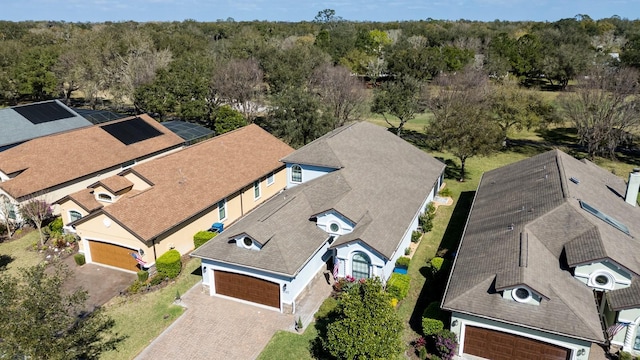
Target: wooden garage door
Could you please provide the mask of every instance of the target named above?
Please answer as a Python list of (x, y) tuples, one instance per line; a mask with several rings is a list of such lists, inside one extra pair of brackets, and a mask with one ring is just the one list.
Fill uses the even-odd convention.
[(565, 360), (570, 359), (570, 350), (551, 344), (519, 336), (491, 330), (470, 326), (466, 326), (465, 332), (464, 349), (464, 353), (494, 360), (510, 360), (514, 359), (533, 360)]
[(141, 270), (137, 266), (137, 262), (131, 255), (134, 250), (116, 245), (94, 241), (89, 241), (91, 256), (93, 262), (99, 263), (133, 271)]
[(216, 270), (214, 273), (215, 289), (217, 294), (224, 295), (273, 307), (280, 308), (280, 288), (278, 284), (253, 277), (245, 275), (237, 274)]

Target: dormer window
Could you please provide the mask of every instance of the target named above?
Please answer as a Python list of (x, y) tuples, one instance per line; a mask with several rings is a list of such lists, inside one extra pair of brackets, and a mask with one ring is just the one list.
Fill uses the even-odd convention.
[(333, 222), (333, 223), (330, 224), (329, 227), (330, 232), (335, 233), (337, 233), (340, 229), (340, 227), (338, 223)]
[(82, 214), (79, 212), (74, 210), (70, 210), (69, 213), (70, 222), (73, 222), (82, 218)]
[(613, 289), (615, 282), (613, 275), (609, 272), (600, 270), (601, 271), (596, 271), (589, 276), (588, 285), (597, 289), (608, 290)]
[(291, 182), (297, 183), (301, 183), (302, 181), (302, 168), (298, 165), (293, 165), (291, 168)]
[(525, 303), (529, 301), (532, 297), (531, 292), (527, 289), (523, 287), (519, 287), (512, 290), (511, 294), (514, 300), (521, 303)]
[(104, 193), (99, 193), (97, 196), (99, 201), (109, 202), (113, 202), (113, 198), (111, 195)]
[(251, 238), (247, 237), (244, 237), (243, 240), (243, 245), (248, 248), (249, 248), (253, 246), (253, 242)]

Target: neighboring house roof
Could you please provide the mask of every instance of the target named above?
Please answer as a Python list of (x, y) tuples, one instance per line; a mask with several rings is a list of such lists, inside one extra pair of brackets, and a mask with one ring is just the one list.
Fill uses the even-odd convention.
[(293, 151), (293, 149), (257, 126), (252, 124), (199, 143), (184, 149), (136, 166), (128, 170), (148, 181), (153, 186), (140, 192), (135, 191), (124, 194), (118, 201), (104, 208), (79, 220), (78, 224), (103, 213), (122, 225), (143, 241), (149, 241), (203, 211), (215, 205), (221, 200), (231, 195), (283, 166), (278, 160)]
[[(225, 230), (226, 236), (218, 236), (193, 252), (193, 256), (233, 263), (294, 276), (315, 252), (328, 239), (328, 234), (317, 227), (313, 217), (326, 211), (336, 211), (356, 224), (352, 233), (338, 237), (332, 246), (338, 246), (353, 241), (362, 241), (388, 259), (392, 257), (419, 209), (444, 170), (444, 164), (381, 127), (365, 122), (360, 122), (345, 126), (327, 134), (284, 158), (283, 161), (341, 168), (325, 175), (286, 190)], [(259, 251), (252, 251), (228, 243), (229, 239), (244, 233), (265, 246)], [(333, 154), (336, 158), (324, 163), (318, 158), (317, 154)]]
[(52, 100), (7, 108), (0, 109), (0, 144), (0, 148), (8, 145), (22, 142), (36, 138), (92, 125), (92, 123), (75, 112), (57, 100)]
[(207, 128), (197, 124), (183, 121), (173, 120), (171, 121), (166, 121), (162, 123), (165, 127), (172, 131), (182, 138), (183, 138), (186, 144), (192, 144), (196, 142), (204, 140), (213, 136), (214, 134), (213, 130)]
[[(565, 269), (569, 266), (610, 260), (636, 274), (640, 271), (640, 244), (635, 237), (640, 235), (640, 208), (627, 204), (622, 196), (626, 188), (623, 180), (586, 160), (580, 161), (558, 150), (553, 150), (513, 164), (485, 173), (479, 185), (443, 302), (443, 309), (462, 312), (574, 337), (602, 342), (604, 338), (591, 289), (578, 281)], [(498, 291), (525, 285), (544, 297), (539, 306), (523, 304), (503, 299)], [(586, 203), (629, 227), (629, 235), (585, 210), (580, 203)]]
[[(0, 188), (16, 199), (41, 192), (120, 165), (127, 162), (163, 152), (181, 146), (183, 140), (147, 115), (140, 115), (103, 124), (33, 139), (0, 153), (0, 170), (13, 178), (0, 184)], [(129, 138), (131, 134), (137, 134), (137, 129), (141, 127), (152, 130), (154, 136), (147, 138)], [(102, 128), (105, 127), (120, 136), (120, 140)], [(123, 133), (114, 132), (114, 127)], [(130, 129), (127, 124), (136, 125)]]

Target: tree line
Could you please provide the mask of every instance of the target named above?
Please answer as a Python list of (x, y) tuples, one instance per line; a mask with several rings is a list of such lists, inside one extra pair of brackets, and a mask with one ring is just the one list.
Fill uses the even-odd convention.
[[(463, 138), (442, 127), (457, 116), (460, 124), (453, 126), (458, 131), (475, 131), (490, 135), (504, 144), (508, 129), (536, 126), (542, 121), (552, 121), (559, 116), (551, 104), (522, 89), (529, 87), (554, 91), (566, 89), (573, 80), (578, 88), (600, 86), (603, 96), (622, 86), (584, 81), (592, 73), (627, 73), (640, 67), (640, 21), (613, 17), (596, 20), (583, 14), (553, 22), (494, 22), (426, 20), (395, 22), (354, 22), (341, 19), (332, 9), (324, 9), (313, 20), (294, 23), (255, 21), (251, 22), (219, 21), (80, 23), (52, 22), (0, 22), (0, 102), (6, 105), (56, 98), (94, 108), (107, 108), (122, 112), (149, 113), (161, 121), (176, 118), (198, 123), (221, 133), (255, 121), (296, 147), (306, 144), (331, 129), (358, 118), (367, 111), (381, 114), (401, 134), (405, 123), (426, 110), (432, 112), (436, 121), (428, 132), (437, 133), (439, 143), (432, 146), (454, 148), (453, 143)], [(574, 91), (563, 108), (562, 118), (573, 120), (579, 129), (580, 138), (590, 155), (610, 155), (637, 120), (634, 116), (614, 120), (609, 116), (609, 124), (593, 131), (594, 114), (584, 118), (589, 106), (575, 105), (582, 101), (593, 101)], [(616, 104), (631, 114), (628, 91)], [(456, 89), (458, 79), (468, 75), (475, 83)], [(445, 101), (483, 104), (479, 107), (444, 105)], [(483, 154), (485, 147), (472, 146), (466, 152)], [(470, 125), (462, 119), (476, 119), (473, 130), (462, 127)], [(493, 119), (489, 127), (477, 119)], [(609, 132), (603, 129), (613, 124), (617, 131)], [(468, 156), (459, 154), (461, 162)]]

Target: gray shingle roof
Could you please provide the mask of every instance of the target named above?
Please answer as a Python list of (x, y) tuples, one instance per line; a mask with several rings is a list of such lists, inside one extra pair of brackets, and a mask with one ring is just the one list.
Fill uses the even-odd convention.
[(93, 124), (57, 100), (52, 100), (41, 103), (54, 103), (68, 111), (73, 115), (72, 117), (36, 124), (33, 123), (12, 108), (0, 109), (0, 127), (3, 131), (0, 131), (0, 147), (7, 145), (21, 142), (48, 135), (89, 126)]
[[(250, 266), (270, 271), (294, 275), (327, 239), (329, 235), (318, 228), (311, 217), (326, 211), (335, 210), (357, 224), (351, 234), (340, 236), (332, 246), (338, 246), (347, 242), (359, 240), (369, 245), (386, 258), (392, 258), (412, 220), (444, 169), (444, 164), (379, 126), (363, 122), (351, 124), (330, 133), (287, 156), (283, 160), (304, 164), (312, 164), (340, 168), (328, 174), (284, 191), (226, 229), (224, 233), (193, 252), (193, 256)], [(245, 233), (264, 245), (260, 251), (247, 250), (228, 243), (229, 238)], [(331, 154), (336, 157), (324, 162), (316, 154)]]
[[(640, 264), (640, 243), (633, 237), (640, 234), (640, 208), (629, 205), (617, 194), (624, 194), (625, 185), (623, 180), (587, 161), (579, 161), (560, 151), (555, 150), (485, 173), (480, 183), (442, 305), (446, 309), (519, 324), (523, 326), (589, 340), (603, 342), (604, 338), (591, 290), (562, 268), (563, 251), (570, 266), (609, 259), (636, 273)], [(524, 284), (545, 297), (539, 306), (523, 304), (503, 299), (499, 290), (512, 288)], [(627, 235), (581, 208), (579, 200), (585, 201), (627, 225), (632, 236)], [(616, 295), (619, 304), (640, 296), (630, 290)], [(579, 184), (565, 180), (572, 177), (579, 179)]]
[(637, 308), (640, 303), (640, 282), (636, 278), (629, 287), (615, 290), (608, 292), (607, 295), (611, 308), (615, 311), (632, 308)]

